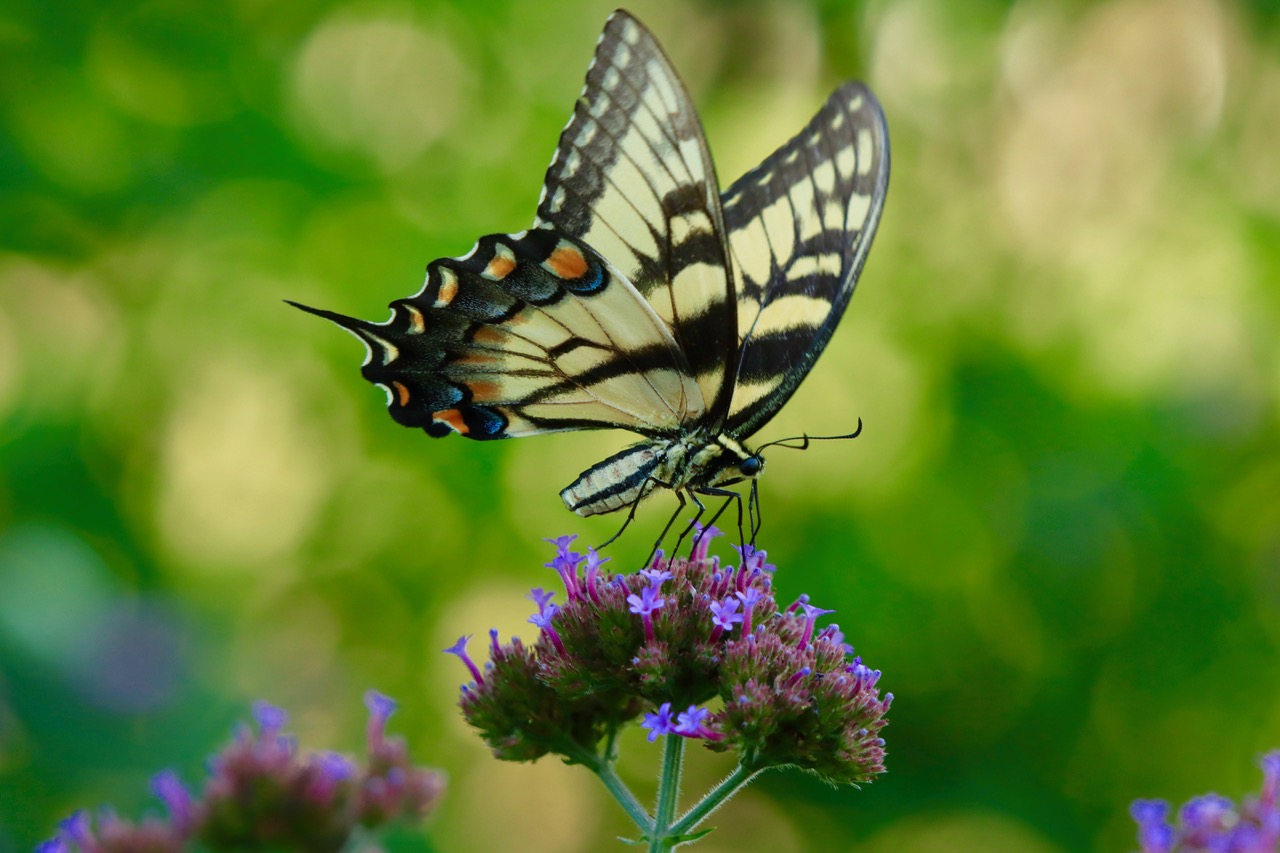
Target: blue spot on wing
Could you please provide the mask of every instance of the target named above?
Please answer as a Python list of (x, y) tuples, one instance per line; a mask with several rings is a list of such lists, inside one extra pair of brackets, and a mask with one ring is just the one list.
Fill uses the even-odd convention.
[(599, 292), (604, 288), (605, 282), (604, 269), (602, 264), (593, 260), (588, 263), (588, 269), (580, 279), (564, 281), (564, 286), (569, 292), (582, 296), (588, 296)]
[(479, 406), (468, 406), (462, 410), (464, 420), (469, 429), (469, 437), (480, 440), (503, 438), (508, 423), (506, 418), (498, 412), (490, 408)]

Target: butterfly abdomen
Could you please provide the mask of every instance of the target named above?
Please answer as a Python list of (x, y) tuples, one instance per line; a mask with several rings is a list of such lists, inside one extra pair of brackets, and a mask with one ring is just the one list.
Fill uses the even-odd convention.
[(583, 516), (607, 513), (632, 506), (658, 488), (707, 494), (724, 485), (755, 478), (763, 470), (763, 460), (724, 433), (709, 439), (699, 433), (684, 438), (648, 441), (631, 446), (588, 469), (560, 494), (569, 509)]
[(569, 509), (583, 517), (611, 512), (631, 506), (656, 487), (685, 456), (685, 445), (678, 441), (651, 441), (633, 445), (593, 466), (579, 476), (572, 484), (561, 491), (561, 498)]

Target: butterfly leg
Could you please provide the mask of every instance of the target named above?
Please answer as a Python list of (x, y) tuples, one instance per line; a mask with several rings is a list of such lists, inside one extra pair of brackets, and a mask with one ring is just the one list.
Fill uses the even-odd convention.
[[(675, 511), (668, 520), (645, 562), (644, 566), (649, 566), (652, 562), (659, 550), (661, 545), (673, 524), (682, 512), (687, 502), (686, 497), (683, 491), (677, 490), (675, 493), (679, 501), (679, 503)], [(664, 486), (666, 485), (655, 480), (654, 482)]]
[[(696, 551), (701, 541), (708, 536), (708, 532), (715, 524), (724, 512), (730, 502), (727, 499), (716, 512), (709, 521), (694, 538), (691, 544), (691, 551)], [(693, 519), (694, 524), (698, 521), (698, 516)], [(690, 528), (694, 525), (691, 523)]]
[(727, 498), (724, 503), (711, 519), (708, 526), (714, 525), (731, 503), (737, 503), (737, 523), (739, 535), (739, 545), (745, 545), (745, 541), (743, 525), (743, 507), (741, 495), (734, 490), (712, 487), (700, 489), (699, 493), (710, 496)]
[[(729, 495), (712, 517), (699, 535), (694, 541), (692, 547), (696, 549), (699, 541), (706, 535), (708, 530), (714, 526), (732, 502), (738, 501), (740, 505), (740, 496), (735, 492), (730, 492)], [(741, 509), (739, 505), (739, 514), (741, 514)]]
[(641, 489), (635, 500), (631, 504), (626, 518), (620, 528), (611, 536), (596, 548), (597, 552), (601, 551), (620, 537), (634, 519), (639, 505), (656, 487), (667, 485), (651, 477)]
[[(691, 490), (687, 494), (697, 508), (696, 514), (680, 535), (672, 551), (673, 556), (679, 552), (682, 544), (685, 538), (699, 521), (707, 509), (704, 504), (700, 501), (695, 493)], [(695, 540), (694, 544), (696, 547), (696, 541), (701, 538), (700, 534)]]
[(751, 525), (751, 545), (755, 545), (757, 535), (762, 525), (761, 507), (758, 496), (758, 480), (752, 480), (750, 494), (748, 504), (748, 515)]
[(721, 506), (712, 517), (707, 526), (708, 528), (714, 525), (718, 521), (730, 504), (736, 501), (740, 501), (740, 496), (735, 492), (731, 492), (731, 496), (727, 498)]

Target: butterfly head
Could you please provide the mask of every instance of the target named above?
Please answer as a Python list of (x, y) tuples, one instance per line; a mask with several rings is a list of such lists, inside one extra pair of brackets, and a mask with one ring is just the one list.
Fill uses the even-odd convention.
[(718, 487), (736, 484), (745, 480), (754, 480), (762, 473), (765, 463), (763, 456), (748, 449), (727, 435), (722, 434), (706, 444), (694, 457), (692, 468), (700, 486)]

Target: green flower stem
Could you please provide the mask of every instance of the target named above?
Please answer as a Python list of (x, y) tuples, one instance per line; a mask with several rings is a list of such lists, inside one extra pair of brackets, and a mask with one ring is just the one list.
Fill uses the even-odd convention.
[(589, 765), (626, 813), (637, 825), (646, 837), (653, 832), (654, 823), (644, 808), (615, 771), (613, 761), (604, 760)]
[(603, 754), (597, 754), (593, 751), (575, 744), (566, 744), (559, 751), (574, 762), (583, 765), (595, 773), (622, 808), (646, 836), (652, 831), (653, 821), (635, 796), (617, 774), (615, 770), (615, 764), (617, 757), (617, 728), (610, 729)]
[(619, 729), (616, 725), (609, 727), (605, 747), (602, 754), (605, 763), (612, 764), (616, 762), (619, 754), (618, 737)]
[(374, 839), (374, 834), (362, 825), (358, 825), (353, 828), (344, 845), (338, 853), (356, 853), (363, 850), (368, 850)]
[(661, 853), (672, 850), (676, 843), (672, 836), (678, 834), (672, 832), (671, 823), (674, 818), (679, 794), (685, 742), (685, 738), (669, 734), (664, 739), (663, 763), (660, 774), (657, 800), (652, 830), (648, 835), (650, 840), (649, 853)]
[(750, 770), (740, 765), (715, 787), (674, 824), (668, 831), (668, 835), (681, 836), (693, 832), (699, 824), (716, 809), (750, 782), (764, 770), (758, 769)]

